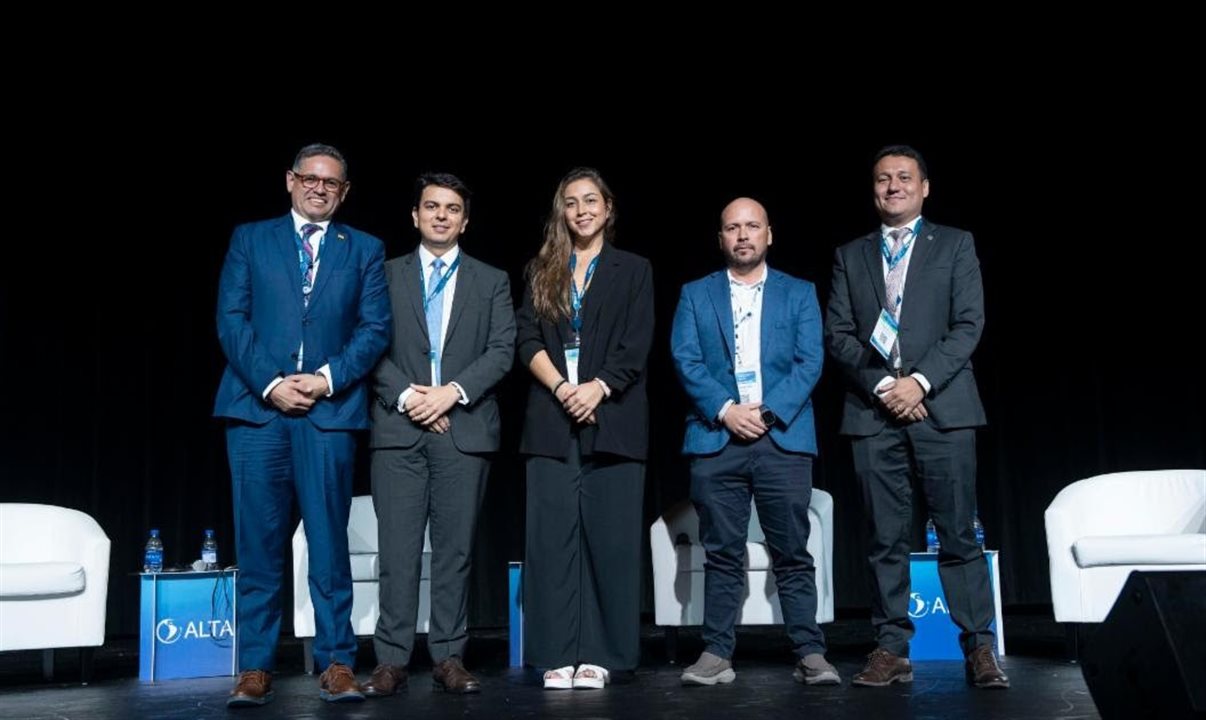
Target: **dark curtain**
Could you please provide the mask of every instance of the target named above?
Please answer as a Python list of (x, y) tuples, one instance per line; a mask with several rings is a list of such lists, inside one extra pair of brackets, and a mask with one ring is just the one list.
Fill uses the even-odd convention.
[[(43, 228), (25, 235), (6, 265), (0, 320), (3, 396), (0, 501), (51, 503), (92, 514), (112, 540), (108, 634), (137, 633), (137, 571), (148, 528), (162, 529), (168, 566), (198, 558), (203, 529), (216, 529), (222, 563), (234, 562), (231, 501), (222, 426), (209, 415), (223, 360), (214, 334), (214, 305), (218, 273), (233, 225), (287, 212), (284, 175), (298, 146), (316, 139), (339, 145), (351, 162), (352, 191), (339, 219), (382, 237), (391, 258), (414, 248), (410, 182), (426, 168), (457, 172), (476, 190), (464, 250), (509, 272), (518, 298), (524, 262), (536, 252), (550, 199), (560, 175), (576, 164), (596, 164), (618, 194), (618, 244), (653, 260), (659, 338), (650, 362), (653, 456), (649, 463), (644, 526), (687, 493), (686, 467), (678, 453), (686, 404), (671, 369), (667, 335), (681, 284), (721, 267), (715, 231), (721, 206), (737, 195), (752, 195), (768, 205), (774, 234), (770, 265), (815, 282), (825, 303), (834, 247), (878, 226), (871, 205), (869, 168), (874, 150), (887, 142), (910, 141), (928, 156), (932, 186), (925, 216), (975, 233), (987, 293), (987, 330), (973, 361), (991, 423), (979, 436), (979, 500), (989, 546), (1001, 549), (1003, 600), (1011, 606), (1050, 603), (1043, 512), (1058, 491), (1075, 480), (1112, 471), (1206, 466), (1201, 304), (1190, 296), (1199, 280), (1200, 232), (1169, 228), (1179, 204), (1150, 181), (1153, 174), (1135, 154), (1107, 152), (1078, 142), (1073, 121), (1037, 147), (986, 127), (909, 130), (896, 126), (855, 128), (835, 120), (822, 132), (789, 124), (721, 123), (684, 132), (679, 121), (627, 125), (641, 140), (623, 143), (589, 125), (534, 127), (520, 138), (458, 124), (412, 122), (396, 128), (254, 127), (224, 123), (218, 143), (205, 134), (97, 149), (53, 160), (56, 171), (91, 165), (90, 186), (63, 189), (59, 208), (37, 217)], [(480, 626), (506, 624), (506, 561), (522, 559), (524, 479), (517, 447), (526, 371), (517, 368), (502, 388), (506, 449), (495, 463), (478, 540), (470, 621)], [(846, 441), (836, 435), (841, 379), (828, 367), (815, 394), (821, 451), (814, 484), (834, 494), (836, 602), (840, 609), (868, 606), (863, 514)], [(289, 632), (291, 599), (286, 588), (285, 632)], [(362, 471), (356, 493), (369, 493)]]

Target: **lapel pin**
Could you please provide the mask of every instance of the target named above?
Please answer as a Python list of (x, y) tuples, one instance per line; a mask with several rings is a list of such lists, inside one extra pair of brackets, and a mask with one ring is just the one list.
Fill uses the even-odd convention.
[(346, 240), (347, 236), (343, 233), (339, 232), (336, 236), (338, 240), (342, 241)]

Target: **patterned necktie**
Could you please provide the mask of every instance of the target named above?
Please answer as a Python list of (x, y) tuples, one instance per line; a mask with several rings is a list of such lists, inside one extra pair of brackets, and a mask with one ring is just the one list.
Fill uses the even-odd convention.
[[(885, 280), (886, 298), (888, 308), (894, 319), (899, 319), (905, 271), (904, 257), (897, 257), (906, 240), (912, 233), (911, 228), (900, 228), (889, 231), (888, 237), (891, 241), (888, 254), (888, 261), (889, 269)], [(892, 368), (898, 367), (900, 363), (899, 352), (899, 336), (891, 348), (889, 361)]]
[(316, 267), (316, 253), (310, 242), (311, 237), (322, 229), (318, 224), (307, 223), (301, 227), (301, 247), (303, 255), (300, 259), (304, 303), (308, 306), (310, 294), (312, 290)]
[(441, 385), (440, 374), (441, 338), (443, 307), (443, 295), (442, 291), (432, 297), (431, 294), (439, 284), (442, 276), (442, 269), (445, 264), (442, 258), (436, 258), (432, 263), (432, 267), (425, 290), (426, 296), (426, 321), (431, 350), (429, 354), (433, 374), (432, 381), (433, 385)]

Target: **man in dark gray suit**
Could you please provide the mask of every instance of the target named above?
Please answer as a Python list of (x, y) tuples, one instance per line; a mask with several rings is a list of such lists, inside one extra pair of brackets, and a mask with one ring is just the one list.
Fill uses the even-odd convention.
[(428, 647), (434, 663), (433, 684), (453, 693), (479, 692), (480, 684), (464, 667), (461, 660), (467, 637), (467, 598), (473, 540), (488, 473), (490, 455), (500, 447), (500, 419), (494, 389), (513, 363), (515, 324), (508, 275), (466, 255), (457, 244), (469, 221), (470, 192), (463, 182), (451, 174), (424, 174), (417, 179), (412, 217), (422, 239), (416, 251), (385, 263), (393, 314), (392, 344), (373, 374), (376, 403), (372, 403), (371, 460), (372, 489), (379, 530), (380, 613), (373, 643), (379, 663), (363, 690), (368, 697), (388, 696), (405, 685), (416, 629), (424, 530), (430, 520), (431, 560), (431, 608)]
[(872, 616), (878, 646), (852, 684), (877, 687), (913, 680), (908, 651), (914, 628), (908, 614), (910, 586), (911, 477), (917, 477), (940, 540), (939, 575), (955, 622), (960, 628), (968, 682), (978, 687), (1005, 688), (1010, 684), (993, 655), (993, 604), (986, 561), (975, 537), (975, 429), (986, 422), (970, 362), (984, 326), (983, 287), (972, 234), (924, 220), (920, 211), (930, 189), (925, 161), (913, 147), (885, 146), (876, 156), (873, 173), (875, 202), (882, 228), (837, 249), (825, 332), (828, 350), (848, 380), (840, 432), (853, 437), (853, 460), (872, 528), (869, 550), (874, 586)]

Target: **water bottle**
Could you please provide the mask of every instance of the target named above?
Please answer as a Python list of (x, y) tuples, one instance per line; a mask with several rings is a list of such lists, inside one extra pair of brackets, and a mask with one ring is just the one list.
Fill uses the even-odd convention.
[(984, 528), (977, 514), (974, 519), (974, 530), (976, 542), (979, 547), (983, 550), (985, 543), (985, 537)]
[(206, 529), (204, 532), (204, 537), (201, 549), (201, 559), (204, 566), (204, 570), (218, 570), (217, 545), (213, 529)]
[(936, 553), (940, 550), (940, 545), (937, 534), (935, 525), (931, 517), (926, 522), (925, 528), (927, 552), (932, 553)]
[(160, 531), (156, 528), (150, 529), (150, 536), (145, 546), (144, 557), (144, 572), (153, 573), (161, 572), (163, 568), (163, 560), (164, 552), (162, 540), (160, 538)]

